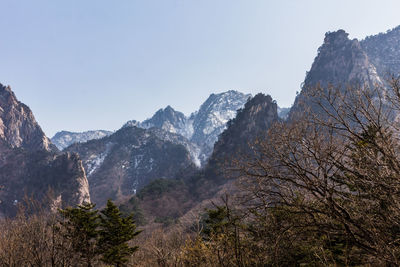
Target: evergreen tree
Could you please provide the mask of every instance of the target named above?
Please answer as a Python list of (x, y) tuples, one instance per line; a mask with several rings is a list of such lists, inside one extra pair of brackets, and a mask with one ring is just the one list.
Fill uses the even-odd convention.
[(101, 211), (100, 224), (101, 229), (100, 234), (99, 244), (102, 255), (101, 259), (104, 263), (116, 266), (123, 266), (128, 261), (128, 257), (132, 255), (138, 248), (137, 246), (132, 247), (127, 243), (140, 233), (140, 231), (136, 231), (136, 226), (132, 214), (127, 217), (123, 217), (117, 206), (110, 200), (108, 200), (106, 208)]
[(64, 235), (71, 243), (73, 249), (82, 260), (82, 261), (87, 267), (93, 266), (95, 260), (98, 254), (97, 245), (98, 236), (99, 218), (98, 211), (94, 209), (95, 205), (90, 203), (86, 203), (74, 208), (68, 208), (64, 210), (60, 210), (61, 215), (65, 219), (61, 222), (64, 228)]

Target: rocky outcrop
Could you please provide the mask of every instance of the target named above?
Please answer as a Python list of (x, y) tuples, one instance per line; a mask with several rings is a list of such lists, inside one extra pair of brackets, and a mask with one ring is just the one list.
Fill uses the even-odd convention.
[(43, 150), (50, 151), (55, 149), (36, 121), (30, 109), (24, 104), (18, 101), (15, 95), (9, 86), (4, 86), (0, 83), (0, 138), (13, 148), (22, 148), (30, 150)]
[(188, 120), (183, 113), (174, 110), (171, 106), (167, 106), (165, 109), (161, 109), (156, 112), (153, 117), (142, 122), (139, 126), (143, 128), (147, 129), (155, 127), (169, 132), (179, 134), (183, 136), (188, 139), (190, 139), (193, 133), (193, 128)]
[(78, 155), (69, 153), (60, 153), (44, 134), (34, 117), (29, 107), (18, 101), (10, 87), (0, 86), (0, 122), (1, 126), (0, 135), (0, 216), (11, 216), (15, 214), (18, 204), (26, 197), (31, 197), (49, 207), (55, 198), (65, 205), (74, 205), (90, 201), (88, 185), (84, 169)]
[(367, 87), (371, 88), (375, 86), (383, 86), (382, 80), (379, 76), (375, 67), (369, 59), (367, 54), (363, 49), (360, 43), (357, 39), (350, 40), (347, 33), (343, 30), (337, 30), (339, 31), (326, 33), (323, 45), (318, 50), (318, 54), (314, 61), (310, 70), (307, 74), (300, 93), (296, 98), (295, 102), (289, 113), (289, 119), (293, 119), (300, 114), (307, 108), (311, 108), (314, 112), (318, 113), (317, 107), (313, 102), (309, 100), (309, 93), (311, 89), (319, 85), (325, 88), (331, 85), (339, 88), (344, 91), (349, 86), (354, 86)]
[(281, 121), (278, 115), (277, 106), (276, 102), (272, 100), (271, 96), (262, 94), (260, 93), (249, 100), (245, 105), (243, 109), (239, 110), (237, 116), (228, 123), (228, 127), (221, 135), (214, 147), (213, 153), (208, 164), (207, 168), (217, 168), (217, 165), (229, 160), (239, 154), (242, 155), (249, 153), (251, 150), (251, 143), (260, 137), (265, 137), (268, 130), (274, 123)]
[(380, 78), (377, 73), (375, 66), (371, 62), (357, 39), (350, 40), (347, 33), (343, 30), (339, 30), (335, 32), (330, 32), (325, 35), (324, 43), (318, 50), (318, 54), (313, 63), (312, 66), (305, 79), (304, 88), (316, 85), (318, 83), (324, 86), (328, 84), (341, 85), (352, 83), (356, 84), (361, 83), (369, 86), (373, 86), (381, 82)]

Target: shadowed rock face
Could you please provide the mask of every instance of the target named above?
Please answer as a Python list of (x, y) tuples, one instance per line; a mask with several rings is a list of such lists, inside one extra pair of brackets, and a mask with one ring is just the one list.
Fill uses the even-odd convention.
[(213, 169), (218, 169), (217, 164), (222, 162), (237, 154), (246, 154), (251, 149), (249, 146), (256, 138), (265, 136), (269, 128), (276, 122), (282, 121), (278, 116), (277, 105), (272, 99), (271, 96), (262, 94), (257, 94), (246, 103), (243, 109), (239, 110), (235, 119), (231, 120), (228, 124), (228, 128), (221, 134), (219, 139), (214, 146), (214, 150), (207, 167)]
[(46, 200), (45, 206), (51, 204), (51, 199), (46, 199), (49, 193), (53, 199), (57, 199), (68, 205), (75, 205), (90, 200), (88, 184), (83, 166), (79, 158), (76, 154), (66, 153), (61, 154), (45, 135), (36, 121), (29, 107), (18, 101), (10, 87), (6, 87), (0, 84), (0, 216), (11, 216), (15, 214), (17, 208), (17, 204), (23, 200), (25, 196), (32, 197), (37, 200), (42, 201)]

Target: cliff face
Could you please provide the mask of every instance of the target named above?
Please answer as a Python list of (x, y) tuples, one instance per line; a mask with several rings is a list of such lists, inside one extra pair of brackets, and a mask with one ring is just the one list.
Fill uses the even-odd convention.
[(10, 87), (7, 87), (0, 84), (0, 138), (13, 148), (22, 148), (30, 150), (42, 150), (51, 151), (56, 149), (45, 135), (36, 121), (30, 109), (24, 104), (18, 101), (15, 95), (12, 91)]
[(52, 199), (57, 199), (62, 201), (66, 205), (75, 205), (90, 200), (88, 184), (83, 166), (78, 156), (74, 154), (66, 153), (61, 154), (45, 135), (36, 121), (29, 107), (18, 101), (10, 87), (0, 86), (0, 216), (11, 216), (15, 214), (18, 204), (26, 197), (32, 197), (37, 200), (43, 201), (45, 205), (50, 205), (52, 200), (47, 198), (50, 193)]
[(338, 30), (337, 32), (326, 33), (323, 45), (318, 50), (318, 54), (313, 63), (311, 68), (306, 77), (304, 84), (305, 88), (316, 85), (318, 83), (325, 85), (329, 84), (340, 85), (351, 83), (360, 83), (372, 86), (381, 82), (375, 67), (370, 61), (367, 55), (361, 46), (359, 41), (355, 39), (351, 40), (348, 38), (348, 34), (342, 30)]
[(239, 110), (236, 117), (228, 122), (228, 127), (220, 136), (214, 147), (213, 153), (206, 167), (207, 176), (212, 177), (219, 177), (219, 169), (224, 168), (223, 165), (225, 161), (230, 162), (234, 158), (246, 156), (252, 153), (251, 148), (252, 144), (256, 139), (265, 137), (268, 130), (274, 123), (282, 121), (279, 117), (277, 104), (272, 100), (271, 96), (262, 94), (260, 93), (253, 97), (245, 104), (244, 108)]
[(306, 108), (310, 108), (318, 113), (316, 107), (308, 97), (309, 93), (315, 86), (320, 85), (325, 88), (329, 85), (337, 87), (344, 91), (349, 86), (357, 86), (373, 88), (375, 86), (384, 86), (382, 80), (373, 64), (357, 39), (350, 40), (347, 33), (343, 30), (339, 30), (335, 32), (328, 32), (325, 36), (324, 42), (318, 50), (318, 54), (314, 61), (310, 70), (307, 74), (300, 94), (297, 96), (289, 114), (289, 119), (295, 119), (296, 114), (301, 114)]

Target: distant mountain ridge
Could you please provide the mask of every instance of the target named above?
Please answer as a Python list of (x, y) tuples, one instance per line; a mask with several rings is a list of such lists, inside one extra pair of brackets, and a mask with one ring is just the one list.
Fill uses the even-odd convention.
[(90, 187), (92, 200), (100, 206), (105, 204), (108, 199), (122, 199), (135, 193), (154, 179), (162, 178), (171, 179), (176, 177), (181, 170), (194, 170), (195, 166), (193, 163), (195, 155), (190, 153), (191, 145), (184, 137), (157, 128), (145, 129), (134, 126), (126, 126), (112, 134), (101, 139), (94, 139), (84, 143), (76, 143), (66, 148), (66, 151), (78, 153), (81, 156), (85, 170), (87, 174)]
[(153, 117), (142, 122), (132, 120), (125, 123), (121, 129), (100, 139), (93, 139), (80, 143), (76, 142), (66, 148), (65, 151), (78, 153), (81, 157), (88, 177), (92, 200), (102, 206), (108, 198), (121, 199), (133, 194), (155, 179), (163, 178), (174, 179), (184, 170), (183, 178), (195, 171), (205, 163), (212, 152), (214, 144), (226, 127), (228, 122), (236, 116), (237, 111), (242, 108), (250, 96), (236, 91), (229, 91), (224, 93), (210, 95), (198, 111), (188, 117), (169, 106), (156, 112)]
[(62, 150), (74, 143), (81, 142), (86, 142), (93, 139), (99, 139), (109, 135), (113, 133), (111, 131), (101, 130), (92, 130), (90, 131), (81, 132), (77, 132), (61, 131), (56, 133), (51, 139), (52, 143), (57, 146), (58, 149)]
[[(219, 136), (226, 127), (227, 122), (235, 117), (237, 110), (243, 107), (251, 95), (232, 90), (217, 94), (211, 94), (207, 99), (200, 107), (198, 111), (194, 112), (188, 117), (181, 112), (175, 110), (169, 105), (163, 109), (159, 109), (152, 117), (141, 122), (135, 120), (131, 120), (125, 123), (122, 127), (131, 127), (133, 126), (145, 129), (156, 128), (175, 134), (181, 135), (182, 137), (186, 138), (185, 143), (191, 143), (190, 148), (190, 152), (194, 161), (197, 166), (203, 165), (211, 155), (213, 147)], [(99, 139), (111, 135), (112, 131), (100, 130), (93, 130), (95, 131), (77, 132), (61, 131), (56, 133), (50, 140), (61, 150), (77, 142), (83, 143), (95, 139)]]

